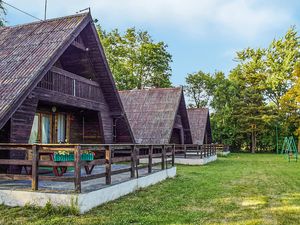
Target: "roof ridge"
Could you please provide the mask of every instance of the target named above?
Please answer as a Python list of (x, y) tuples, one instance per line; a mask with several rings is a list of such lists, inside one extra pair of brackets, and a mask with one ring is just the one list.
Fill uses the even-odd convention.
[(156, 90), (154, 91), (163, 90), (178, 90), (176, 89), (180, 90), (183, 88), (181, 87), (172, 87), (170, 88), (154, 88), (144, 89), (140, 89), (124, 90), (119, 90), (119, 92), (136, 92), (149, 91)]
[(44, 23), (56, 21), (70, 18), (81, 17), (85, 17), (91, 14), (88, 12), (85, 13), (82, 13), (74, 14), (66, 16), (52, 18), (44, 20), (39, 21), (35, 21), (27, 23), (14, 25), (12, 26), (8, 26), (0, 27), (0, 29), (5, 28), (3, 29), (8, 28), (8, 29), (10, 28), (14, 28), (21, 27), (25, 26), (32, 25), (40, 23)]
[(209, 110), (209, 108), (207, 107), (203, 107), (199, 108), (187, 108), (187, 110)]

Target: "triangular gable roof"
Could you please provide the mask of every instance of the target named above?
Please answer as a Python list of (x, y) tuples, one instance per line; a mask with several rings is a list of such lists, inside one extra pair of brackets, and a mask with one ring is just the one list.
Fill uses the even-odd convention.
[(204, 143), (204, 139), (206, 131), (208, 131), (208, 137), (211, 138), (211, 132), (210, 121), (209, 112), (208, 108), (189, 108), (191, 109), (187, 109), (188, 115), (191, 131), (192, 136), (193, 144), (198, 144), (202, 145)]
[(168, 144), (170, 141), (177, 111), (181, 114), (184, 128), (189, 131), (189, 127), (187, 115), (185, 107), (183, 92), (182, 88), (154, 88), (150, 89), (124, 91), (119, 91), (129, 123), (133, 132), (136, 143), (151, 144)]
[(123, 107), (119, 96), (110, 70), (97, 34), (91, 15), (89, 13), (85, 13), (59, 18), (58, 18), (11, 27), (6, 27), (0, 28), (0, 130), (18, 107), (36, 86), (47, 72), (81, 32), (87, 32), (91, 35), (86, 35), (88, 39), (87, 46), (92, 59), (93, 67), (107, 103), (110, 107), (111, 113), (124, 113)]

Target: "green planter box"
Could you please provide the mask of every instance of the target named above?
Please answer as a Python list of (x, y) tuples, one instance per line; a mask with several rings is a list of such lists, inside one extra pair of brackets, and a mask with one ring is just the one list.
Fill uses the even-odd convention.
[[(68, 154), (64, 155), (56, 153), (54, 153), (54, 161), (59, 162), (65, 162), (74, 161), (74, 154)], [(83, 153), (85, 154), (81, 154), (81, 160), (86, 161), (90, 161), (94, 160), (94, 154), (92, 153)]]

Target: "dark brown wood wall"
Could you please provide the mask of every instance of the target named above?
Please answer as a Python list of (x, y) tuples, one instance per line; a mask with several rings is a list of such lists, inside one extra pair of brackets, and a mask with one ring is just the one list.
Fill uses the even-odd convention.
[(172, 135), (170, 141), (171, 144), (182, 144), (181, 141), (181, 133), (180, 129), (178, 129), (174, 128), (172, 132)]
[[(29, 96), (26, 99), (13, 115), (11, 118), (10, 123), (10, 142), (13, 143), (28, 143), (34, 118), (35, 113), (37, 108), (38, 100), (36, 97)], [(10, 154), (9, 158), (14, 159), (24, 159), (25, 157), (25, 152), (23, 151), (11, 151)], [(21, 166), (10, 166), (9, 168), (9, 172), (12, 173), (20, 173), (21, 171)]]
[(130, 132), (126, 123), (125, 119), (123, 117), (121, 118), (116, 119), (116, 143), (133, 143), (133, 141), (131, 137)]
[(0, 143), (9, 143), (10, 141), (10, 119), (4, 126), (1, 130), (0, 128)]
[(37, 108), (38, 100), (36, 97), (28, 97), (12, 116), (11, 119), (11, 123), (10, 142), (13, 143), (28, 143), (34, 118), (35, 113)]

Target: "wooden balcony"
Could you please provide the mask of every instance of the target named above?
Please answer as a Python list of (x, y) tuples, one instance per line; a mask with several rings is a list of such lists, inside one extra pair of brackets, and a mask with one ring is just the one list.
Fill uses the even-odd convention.
[(99, 100), (101, 93), (100, 88), (98, 83), (96, 82), (80, 76), (53, 66), (52, 69), (47, 73), (43, 79), (38, 85), (39, 88), (45, 89), (65, 94), (71, 96), (84, 99), (95, 101)]

